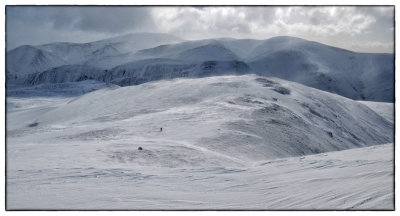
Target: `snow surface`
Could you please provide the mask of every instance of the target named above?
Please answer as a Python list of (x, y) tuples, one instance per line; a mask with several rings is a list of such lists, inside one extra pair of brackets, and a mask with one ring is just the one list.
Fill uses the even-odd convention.
[[(253, 75), (221, 76), (193, 79), (164, 80), (126, 87), (102, 86), (97, 82), (87, 81), (69, 84), (71, 88), (65, 88), (64, 83), (49, 87), (43, 84), (42, 88), (29, 87), (18, 94), (18, 89), (6, 89), (15, 92), (7, 96), (7, 209), (280, 209), (393, 209), (393, 143), (393, 122), (388, 119), (388, 109), (377, 112), (360, 102), (284, 80)], [(57, 93), (45, 95), (39, 93), (44, 89)], [(95, 91), (84, 94), (79, 86), (83, 83), (87, 91)]]
[(359, 102), (366, 105), (377, 113), (391, 122), (394, 123), (394, 112), (395, 106), (394, 108), (394, 103), (375, 102), (372, 101), (361, 101)]
[[(46, 162), (47, 166), (41, 166), (36, 169), (28, 168), (22, 164), (20, 168), (14, 167), (8, 170), (7, 195), (7, 209), (59, 209), (95, 209), (154, 210), (158, 209), (171, 210), (222, 210), (345, 210), (394, 210), (393, 144), (361, 148), (302, 157), (296, 157), (267, 161), (249, 167), (241, 167), (169, 168), (162, 168), (155, 166), (138, 166), (130, 163), (104, 164), (94, 158), (93, 151), (98, 144), (76, 145), (64, 143), (58, 147), (50, 144), (12, 148), (9, 152), (12, 156), (18, 155), (17, 151), (22, 151), (25, 156), (32, 155), (31, 163)], [(87, 160), (85, 166), (81, 166), (72, 158)], [(55, 158), (39, 159), (42, 154), (59, 156)]]

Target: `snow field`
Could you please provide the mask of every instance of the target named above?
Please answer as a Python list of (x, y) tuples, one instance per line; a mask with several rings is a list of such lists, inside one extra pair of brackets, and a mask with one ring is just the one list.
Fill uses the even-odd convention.
[[(180, 79), (151, 82), (137, 86), (104, 88), (82, 95), (71, 94), (74, 88), (58, 96), (41, 96), (42, 89), (23, 90), (30, 93), (29, 98), (7, 96), (7, 209), (229, 209), (393, 209), (393, 144), (386, 144), (393, 142), (393, 123), (386, 118), (388, 109), (377, 112), (361, 103), (340, 96), (279, 79), (251, 75), (212, 77), (197, 79)], [(143, 146), (142, 152), (136, 149)]]

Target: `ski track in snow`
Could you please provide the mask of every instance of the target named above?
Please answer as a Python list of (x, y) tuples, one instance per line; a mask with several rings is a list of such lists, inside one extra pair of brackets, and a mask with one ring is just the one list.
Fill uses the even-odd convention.
[[(390, 109), (381, 110), (378, 102), (369, 108), (360, 103), (327, 93), (320, 97), (317, 91), (274, 78), (275, 84), (287, 89), (290, 93), (274, 91), (275, 86), (262, 87), (255, 76), (232, 77), (228, 76), (194, 80), (162, 81), (156, 84), (150, 83), (134, 87), (103, 89), (79, 96), (74, 94), (65, 96), (7, 97), (7, 209), (128, 209), (166, 209), (170, 210), (187, 209), (247, 209), (251, 210), (294, 209), (393, 209), (393, 143), (377, 145), (338, 151), (326, 145), (323, 153), (303, 156), (304, 152), (293, 152), (278, 151), (275, 146), (263, 146), (276, 152), (259, 152), (260, 146), (254, 142), (265, 138), (265, 134), (256, 130), (261, 119), (263, 125), (271, 124), (270, 130), (277, 128), (283, 133), (269, 137), (271, 141), (284, 139), (287, 128), (292, 127), (303, 133), (302, 127), (317, 124), (334, 132), (334, 139), (341, 130), (338, 126), (347, 127), (351, 131), (358, 131), (357, 127), (350, 127), (346, 121), (334, 116), (342, 112), (347, 112), (364, 124), (367, 129), (379, 135), (375, 140), (382, 141), (391, 135)], [(319, 107), (335, 99), (342, 109), (333, 114)], [(368, 137), (361, 132), (352, 137), (358, 139)], [(266, 98), (257, 97), (257, 91), (266, 92)], [(372, 120), (381, 124), (368, 127)], [(230, 137), (230, 143), (217, 143)], [(321, 140), (330, 140), (329, 136), (321, 135)], [(239, 148), (233, 155), (231, 146)], [(249, 95), (240, 91), (248, 91), (255, 94)], [(171, 95), (175, 91), (182, 95)], [(139, 146), (143, 147), (142, 151), (136, 150)], [(189, 92), (195, 86), (197, 91)], [(222, 92), (227, 95), (216, 96)], [(302, 103), (293, 103), (299, 99)], [(271, 107), (271, 100), (276, 104)]]

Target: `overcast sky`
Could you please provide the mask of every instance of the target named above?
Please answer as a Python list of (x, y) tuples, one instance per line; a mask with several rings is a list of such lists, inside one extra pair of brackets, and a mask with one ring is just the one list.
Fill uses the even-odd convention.
[(330, 6), (312, 7), (192, 7), (64, 7), (7, 6), (6, 11), (6, 18), (7, 50), (12, 49), (20, 45), (35, 45), (53, 42), (88, 42), (133, 32), (170, 33), (188, 40), (221, 37), (267, 39), (271, 37), (285, 35), (299, 37), (359, 52), (393, 52), (394, 38), (394, 7), (334, 7)]

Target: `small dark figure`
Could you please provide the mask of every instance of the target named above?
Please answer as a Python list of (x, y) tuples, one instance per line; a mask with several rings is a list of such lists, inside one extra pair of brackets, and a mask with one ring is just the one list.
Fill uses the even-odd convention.
[(161, 133), (163, 129), (163, 128), (161, 126), (160, 131)]
[(138, 150), (143, 150), (142, 147), (138, 147)]
[(39, 125), (39, 123), (35, 122), (28, 125), (30, 127), (35, 127)]

